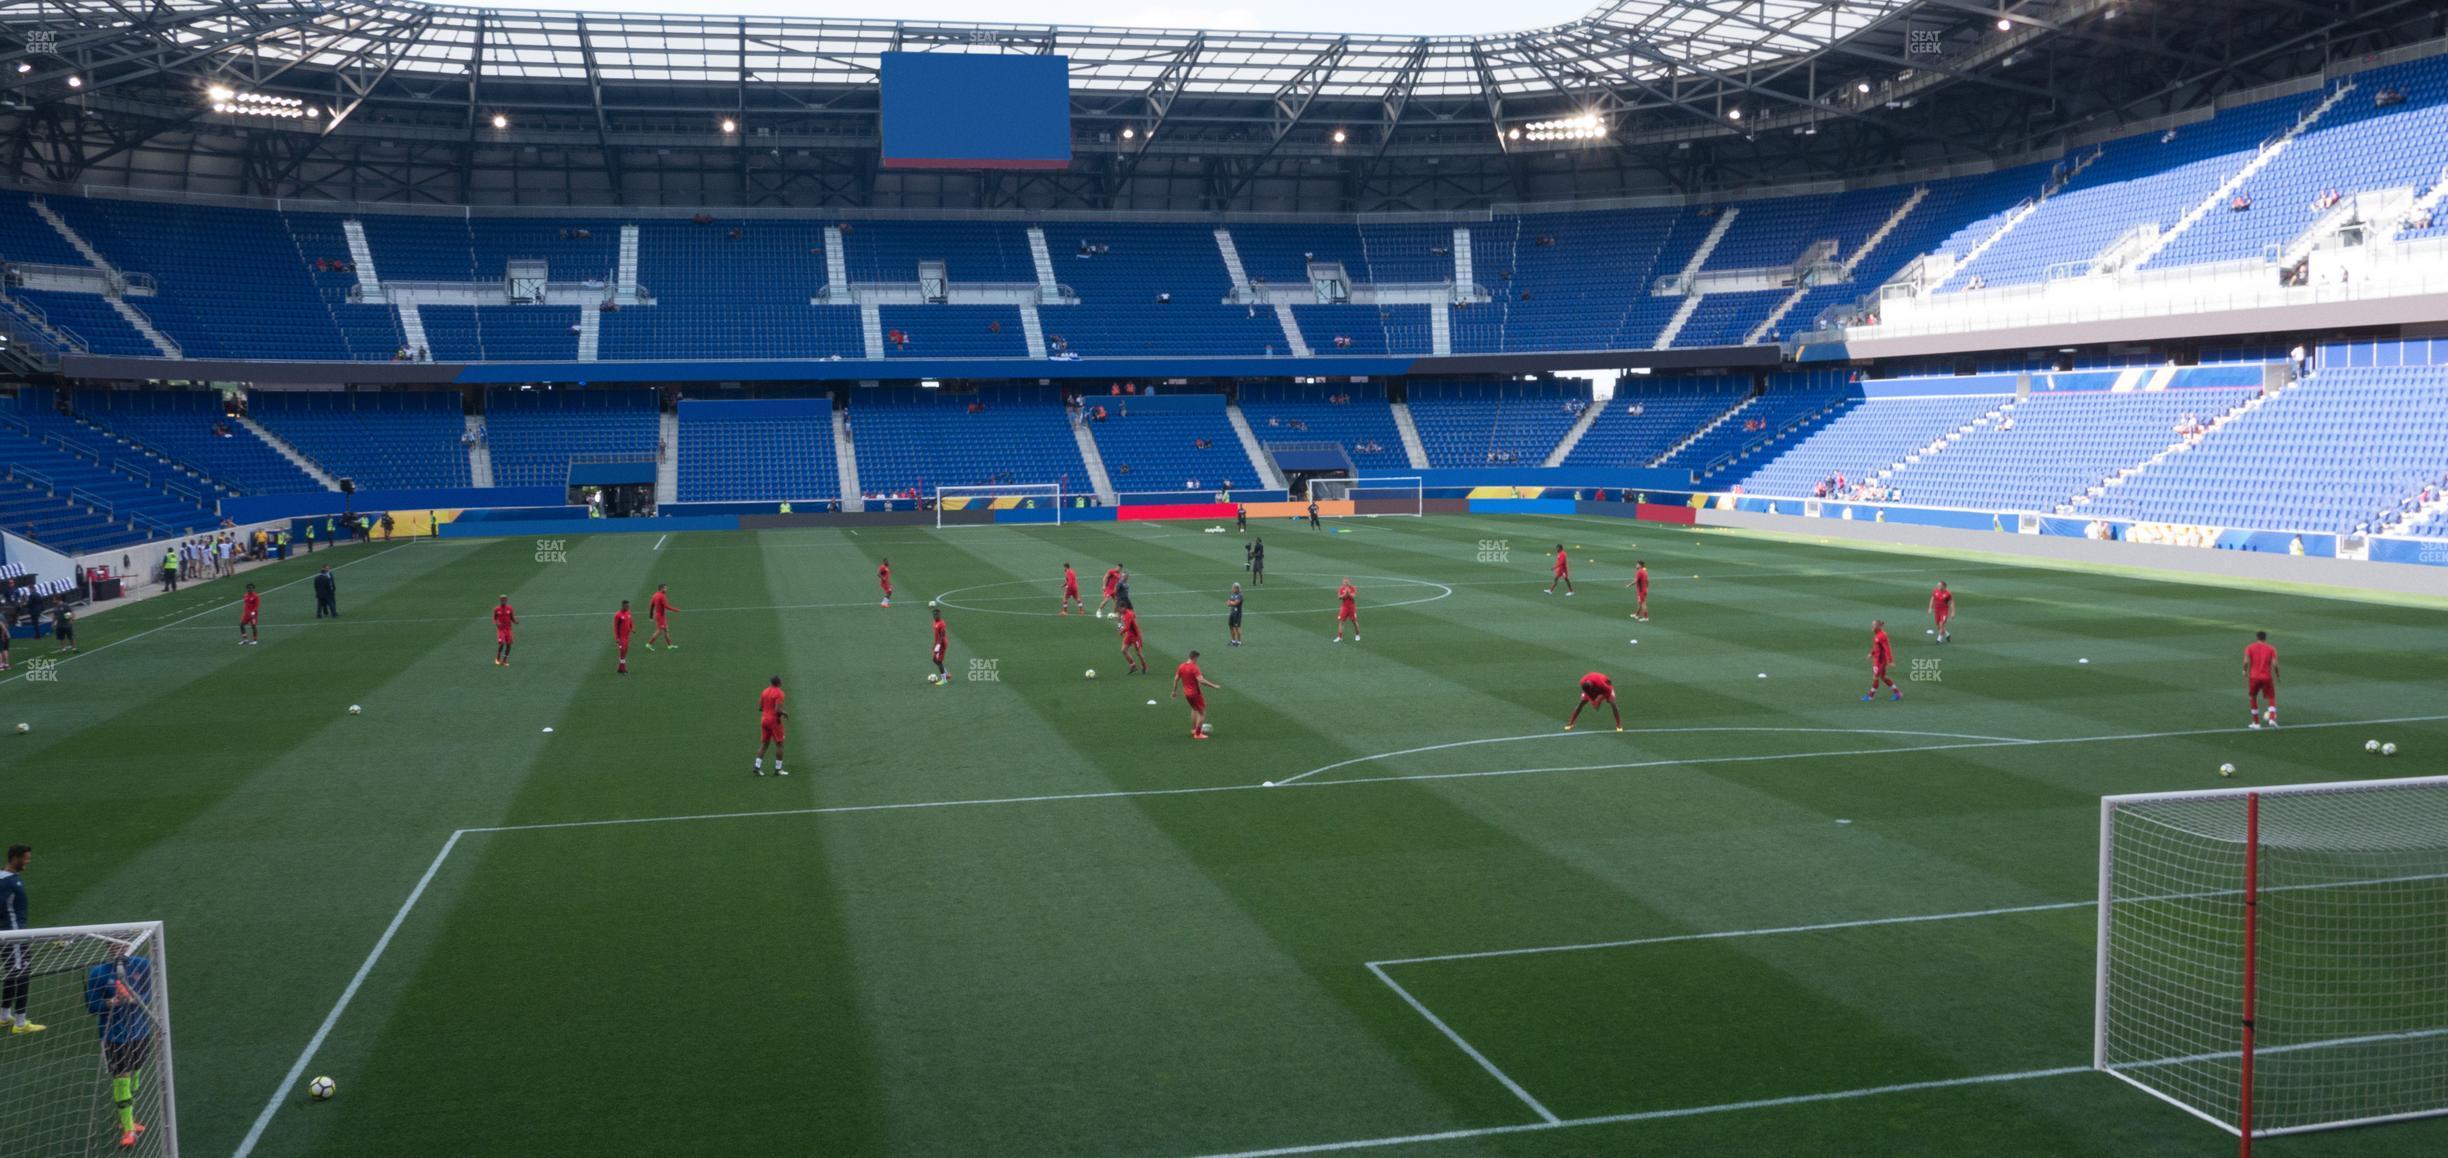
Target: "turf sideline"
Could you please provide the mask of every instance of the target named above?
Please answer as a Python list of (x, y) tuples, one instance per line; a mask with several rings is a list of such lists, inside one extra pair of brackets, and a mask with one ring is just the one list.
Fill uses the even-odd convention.
[[(81, 649), (68, 655), (53, 658), (54, 666), (62, 664), (164, 631), (176, 628), (206, 615), (225, 612), (240, 605), (240, 599), (211, 606), (163, 624), (112, 640), (91, 649)], [(417, 542), (413, 539), (386, 546), (383, 550), (359, 557), (333, 567), (335, 571), (380, 557)], [(268, 595), (311, 580), (317, 572), (310, 573), (259, 593)], [(33, 670), (29, 665), (28, 671), (0, 677), (0, 685), (23, 678)]]

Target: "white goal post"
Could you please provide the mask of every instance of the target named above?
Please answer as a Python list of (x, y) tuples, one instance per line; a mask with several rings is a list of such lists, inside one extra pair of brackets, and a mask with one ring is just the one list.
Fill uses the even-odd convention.
[(1371, 476), (1367, 477), (1313, 478), (1308, 482), (1308, 498), (1314, 502), (1349, 501), (1354, 504), (1353, 514), (1359, 516), (1400, 515), (1417, 517), (1424, 514), (1423, 482), (1419, 476)]
[(2448, 777), (2112, 796), (2102, 799), (2094, 1066), (2238, 1136), (2247, 1155), (2253, 1138), (2448, 1114)]
[(0, 1153), (16, 1158), (64, 1158), (106, 1153), (174, 1157), (178, 1152), (172, 1061), (168, 963), (160, 921), (0, 931), (0, 1014), (43, 1028), (24, 1032), (0, 1030)]
[(978, 524), (945, 521), (945, 512), (1000, 510), (1005, 509), (1045, 510), (1053, 512), (1045, 521), (1061, 523), (1065, 496), (1060, 483), (978, 486), (939, 486), (935, 488), (934, 499), (937, 527)]

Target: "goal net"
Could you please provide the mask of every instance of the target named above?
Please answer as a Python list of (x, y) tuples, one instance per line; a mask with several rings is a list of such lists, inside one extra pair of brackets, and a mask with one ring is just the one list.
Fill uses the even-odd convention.
[(173, 1095), (168, 973), (161, 923), (46, 928), (0, 932), (0, 1012), (43, 1029), (21, 1032), (0, 1030), (0, 1154), (26, 1158), (119, 1154), (175, 1156), (178, 1151)]
[(1351, 478), (1319, 478), (1310, 480), (1308, 486), (1309, 499), (1318, 503), (1348, 501), (1353, 504), (1352, 514), (1359, 516), (1397, 515), (1419, 516), (1424, 513), (1422, 480), (1416, 476), (1390, 476)]
[(2448, 1113), (2448, 777), (2106, 797), (2102, 802), (2094, 1066), (2244, 1138), (2298, 1132)]
[(1065, 499), (1061, 484), (1044, 484), (1012, 484), (985, 486), (940, 486), (935, 489), (936, 524), (939, 528), (949, 525), (976, 525), (976, 521), (955, 519), (947, 524), (946, 513), (1022, 510), (1051, 512), (1043, 517), (1045, 521), (1060, 523)]

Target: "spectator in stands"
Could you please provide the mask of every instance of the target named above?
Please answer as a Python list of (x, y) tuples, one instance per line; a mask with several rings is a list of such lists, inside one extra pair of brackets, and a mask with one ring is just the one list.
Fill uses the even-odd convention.
[(2234, 212), (2246, 211), (2252, 208), (2252, 200), (2248, 192), (2239, 190), (2231, 199), (2229, 206), (2230, 210)]
[(1003, 331), (999, 320), (990, 320), (987, 329), (990, 334), (999, 334)]
[(2012, 415), (2008, 415), (2001, 422), (1997, 429), (2001, 432), (2005, 432), (2012, 431), (2015, 427), (2015, 420)]
[(2427, 230), (2432, 228), (2434, 221), (2433, 210), (2427, 207), (2415, 209), (2406, 215), (2403, 225), (2406, 230)]
[(2374, 95), (2374, 108), (2385, 108), (2404, 103), (2408, 97), (2403, 89), (2393, 86), (2388, 86), (2377, 90)]
[(1270, 415), (1268, 419), (1268, 424), (1270, 428), (1280, 427), (1282, 424), (1279, 416)]

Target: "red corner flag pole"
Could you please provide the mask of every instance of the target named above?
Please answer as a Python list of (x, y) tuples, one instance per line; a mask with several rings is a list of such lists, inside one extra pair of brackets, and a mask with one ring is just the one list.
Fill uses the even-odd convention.
[(2247, 795), (2247, 829), (2245, 854), (2240, 1114), (2239, 1118), (2240, 1158), (2251, 1158), (2253, 1136), (2252, 1124), (2255, 1032), (2259, 827), (2260, 796), (2255, 793)]

